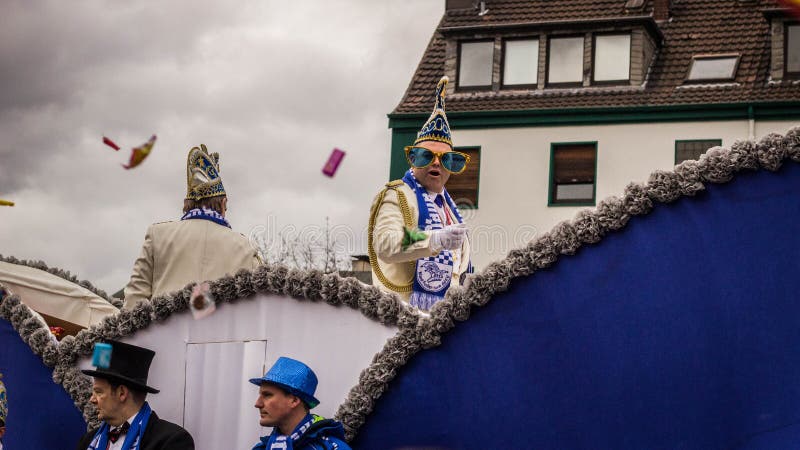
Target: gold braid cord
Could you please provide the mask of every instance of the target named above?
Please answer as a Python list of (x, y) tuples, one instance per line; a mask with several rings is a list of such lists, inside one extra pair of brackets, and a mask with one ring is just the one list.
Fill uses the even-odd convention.
[[(398, 196), (398, 200), (405, 226), (411, 230), (414, 226), (411, 212), (404, 194), (398, 187), (403, 181), (396, 180), (387, 184), (385, 189), (381, 191), (377, 200), (371, 209), (368, 230), (368, 254), (371, 266), (376, 276), (381, 283), (388, 288), (393, 291), (401, 293), (411, 292), (413, 284), (413, 274), (411, 280), (404, 284), (400, 285), (395, 284), (390, 281), (381, 270), (373, 244), (373, 236), (376, 219), (386, 193), (390, 189), (394, 190)], [(415, 261), (408, 262), (413, 268)]]

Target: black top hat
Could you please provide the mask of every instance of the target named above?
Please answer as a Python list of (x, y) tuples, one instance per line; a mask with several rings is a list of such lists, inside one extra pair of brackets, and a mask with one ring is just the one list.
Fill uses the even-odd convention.
[(112, 346), (111, 360), (108, 368), (102, 368), (98, 367), (97, 370), (80, 370), (84, 374), (117, 382), (133, 389), (150, 393), (158, 393), (159, 390), (146, 385), (150, 365), (155, 354), (152, 350), (112, 340), (106, 342)]

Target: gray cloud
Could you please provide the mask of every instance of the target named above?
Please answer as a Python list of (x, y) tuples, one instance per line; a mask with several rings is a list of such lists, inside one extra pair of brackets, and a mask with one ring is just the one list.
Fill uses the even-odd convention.
[[(235, 229), (246, 234), (259, 226), (303, 228), (322, 225), (327, 216), (338, 229), (352, 230), (355, 241), (365, 228), (371, 198), (388, 176), (390, 136), (386, 116), (400, 100), (444, 7), (441, 1), (376, 2), (364, 0), (279, 2), (254, 0), (238, 3), (207, 1), (142, 3), (78, 0), (73, 2), (5, 0), (4, 27), (0, 28), (0, 162), (0, 197), (18, 202), (16, 207), (0, 209), (0, 253), (42, 260), (69, 270), (113, 292), (124, 285), (149, 223), (176, 218), (184, 193), (185, 156), (189, 148), (202, 142), (221, 154), (222, 175), (230, 197), (230, 218)], [(145, 141), (152, 132), (160, 136), (153, 152), (141, 167), (126, 172), (119, 165), (127, 160), (129, 148)], [(336, 178), (322, 177), (321, 168), (333, 146), (348, 152)], [(124, 147), (118, 154), (100, 143), (104, 133)]]

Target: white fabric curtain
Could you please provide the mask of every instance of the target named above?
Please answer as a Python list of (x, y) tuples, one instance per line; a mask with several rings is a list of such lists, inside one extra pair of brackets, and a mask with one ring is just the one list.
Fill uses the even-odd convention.
[(184, 416), (184, 426), (193, 435), (196, 450), (249, 449), (259, 440), (260, 436), (269, 433), (272, 429), (259, 427), (259, 414), (254, 405), (259, 390), (256, 386), (242, 381), (263, 374), (266, 360), (267, 341), (241, 341), (235, 342), (201, 343), (189, 343), (187, 347), (186, 362), (186, 378)]

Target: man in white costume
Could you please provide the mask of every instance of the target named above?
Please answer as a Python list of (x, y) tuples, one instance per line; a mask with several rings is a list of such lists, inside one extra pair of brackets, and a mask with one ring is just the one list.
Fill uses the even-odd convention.
[(444, 186), (450, 176), (462, 173), (469, 162), (469, 156), (454, 150), (449, 126), (445, 112), (445, 97), (448, 78), (443, 76), (436, 86), (436, 100), (433, 113), (419, 132), (412, 146), (404, 147), (410, 167), (402, 179), (389, 182), (373, 201), (370, 217), (368, 236), (368, 250), (375, 283), (384, 290), (397, 293), (412, 305), (426, 310), (442, 299), (450, 286), (462, 284), (466, 274), (471, 273), (470, 246), (466, 227), (456, 205)]
[(189, 150), (187, 161), (187, 193), (183, 209), (184, 213), (180, 220), (153, 224), (148, 228), (140, 256), (135, 262), (131, 278), (124, 292), (124, 308), (130, 309), (143, 300), (181, 289), (189, 283), (216, 279), (228, 274), (233, 274), (242, 268), (252, 270), (261, 264), (255, 250), (244, 235), (233, 231), (225, 216), (227, 209), (227, 196), (220, 177), (218, 152), (209, 154), (205, 144)]

